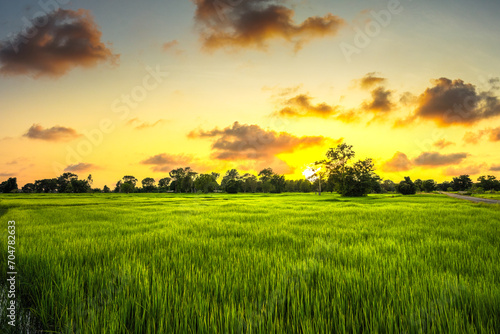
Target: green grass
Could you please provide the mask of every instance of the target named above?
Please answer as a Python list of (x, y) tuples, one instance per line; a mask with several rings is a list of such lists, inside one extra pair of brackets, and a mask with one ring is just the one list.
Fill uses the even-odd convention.
[[(433, 194), (412, 196), (374, 195), (358, 199), (326, 194), (320, 197), (309, 194), (255, 195), (94, 194), (90, 195), (0, 195), (0, 213), (5, 236), (7, 220), (16, 220), (16, 263), (18, 267), (19, 301), (36, 319), (36, 328), (59, 333), (400, 333), (500, 333), (500, 206), (473, 203)], [(0, 266), (6, 268), (6, 236), (2, 238)], [(0, 331), (8, 329), (2, 314)], [(1, 270), (0, 279), (5, 283), (6, 271)]]
[(487, 198), (487, 199), (500, 200), (500, 193), (493, 194), (489, 194), (485, 193), (487, 194), (473, 194), (474, 197)]

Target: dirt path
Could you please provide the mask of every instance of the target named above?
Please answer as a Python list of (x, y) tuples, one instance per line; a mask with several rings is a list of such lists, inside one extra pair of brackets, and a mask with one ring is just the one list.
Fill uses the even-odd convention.
[(473, 202), (481, 203), (496, 204), (500, 204), (500, 200), (497, 200), (482, 198), (467, 196), (455, 194), (444, 192), (440, 192), (440, 193), (454, 198), (472, 201)]

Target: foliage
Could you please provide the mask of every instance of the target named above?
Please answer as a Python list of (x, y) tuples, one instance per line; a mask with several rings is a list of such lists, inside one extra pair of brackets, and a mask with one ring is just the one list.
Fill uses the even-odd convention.
[(368, 158), (364, 160), (359, 160), (351, 165), (350, 161), (356, 156), (351, 146), (343, 143), (334, 148), (330, 148), (326, 154), (328, 160), (322, 161), (327, 167), (330, 175), (335, 186), (336, 191), (343, 196), (350, 196), (354, 197), (361, 196), (365, 196), (373, 189), (373, 182), (377, 181), (380, 179), (374, 172), (374, 165), (372, 159)]
[(469, 176), (470, 175), (462, 175), (458, 177), (454, 177), (452, 182), (451, 183), (451, 187), (452, 187), (454, 191), (465, 191), (469, 189), (473, 186), (473, 183)]
[(8, 179), (8, 180), (1, 183), (0, 184), (0, 193), (10, 193), (18, 190), (17, 179), (16, 177), (12, 177)]
[(416, 194), (417, 190), (417, 186), (412, 181), (409, 177), (404, 177), (404, 180), (399, 183), (396, 188), (396, 190), (400, 193), (404, 195), (412, 195)]

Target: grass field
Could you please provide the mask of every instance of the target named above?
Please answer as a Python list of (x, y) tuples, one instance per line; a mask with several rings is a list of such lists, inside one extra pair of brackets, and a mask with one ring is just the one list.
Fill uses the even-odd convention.
[[(0, 266), (6, 269), (7, 251), (7, 220), (16, 220), (16, 264), (18, 268), (18, 301), (22, 303), (24, 317), (31, 315), (30, 326), (59, 333), (342, 333), (499, 333), (500, 327), (500, 206), (470, 203), (440, 195), (393, 196), (373, 195), (360, 199), (342, 198), (335, 194), (229, 195), (221, 194), (201, 195), (148, 194), (38, 195), (1, 195), (0, 212), (3, 227)], [(2, 311), (0, 332), (8, 332), (4, 310)], [(0, 278), (5, 283), (7, 270), (1, 269)]]
[(500, 200), (500, 193), (495, 193), (497, 194), (475, 194), (472, 196), (477, 197), (491, 199), (496, 200)]

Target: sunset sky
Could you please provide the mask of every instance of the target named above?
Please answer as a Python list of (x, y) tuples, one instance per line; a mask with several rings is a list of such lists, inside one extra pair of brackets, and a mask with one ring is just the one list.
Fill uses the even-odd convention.
[(442, 181), (467, 173), (475, 181), (480, 174), (500, 175), (500, 19), (500, 2), (454, 0), (348, 1), (270, 0), (94, 1), (42, 0), (2, 2), (0, 13), (0, 181), (16, 175), (20, 187), (37, 179), (56, 177), (65, 171), (71, 171), (83, 178), (92, 173), (95, 187), (112, 186), (124, 175), (133, 175), (140, 180), (146, 177), (163, 178), (173, 168), (191, 166), (196, 172), (225, 171), (231, 168), (255, 173), (268, 166), (290, 178), (300, 178), (308, 163), (323, 158), (327, 149), (343, 141), (354, 146), (358, 158), (373, 157), (379, 176), (398, 182), (405, 176)]

